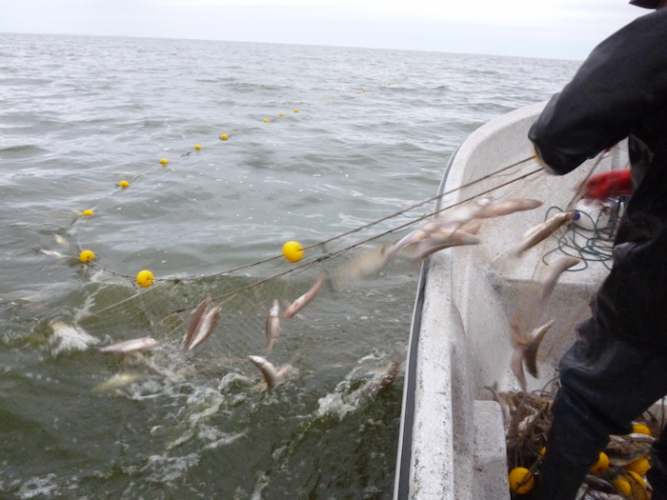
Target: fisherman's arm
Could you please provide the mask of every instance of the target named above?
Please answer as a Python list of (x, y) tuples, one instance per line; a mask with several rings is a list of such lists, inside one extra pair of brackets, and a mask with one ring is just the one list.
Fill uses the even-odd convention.
[(549, 172), (560, 175), (570, 172), (586, 160), (611, 147), (629, 135), (637, 122), (667, 101), (667, 38), (664, 34), (667, 29), (667, 8), (639, 18), (604, 41), (594, 50), (578, 71), (573, 80), (560, 93), (553, 96), (538, 119), (529, 130), (529, 137), (535, 147), (536, 152)]

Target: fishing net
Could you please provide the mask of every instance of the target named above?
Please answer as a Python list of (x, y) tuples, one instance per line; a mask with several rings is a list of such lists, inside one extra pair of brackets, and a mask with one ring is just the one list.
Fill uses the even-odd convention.
[[(79, 328), (99, 341), (94, 344), (102, 348), (132, 339), (153, 338), (158, 344), (150, 349), (139, 349), (127, 356), (115, 351), (106, 355), (108, 366), (116, 366), (115, 381), (133, 383), (138, 376), (205, 377), (215, 379), (230, 371), (255, 379), (260, 376), (246, 359), (248, 355), (264, 356), (277, 367), (287, 365), (312, 377), (334, 366), (355, 367), (362, 360), (377, 371), (373, 375), (381, 380), (385, 369), (391, 369), (407, 343), (406, 321), (411, 309), (409, 285), (419, 270), (418, 259), (386, 259), (388, 249), (407, 232), (431, 218), (483, 196), (506, 198), (512, 195), (517, 185), (533, 182), (539, 170), (530, 158), (487, 176), (485, 185), (476, 179), (468, 186), (472, 196), (454, 203), (441, 202), (436, 214), (432, 206), (440, 197), (436, 196), (304, 248), (303, 259), (290, 263), (281, 253), (206, 275), (181, 274), (162, 276), (152, 276), (139, 287), (140, 278), (121, 269), (137, 267), (127, 255), (97, 255), (81, 265), (88, 277), (88, 282), (62, 299), (64, 306), (60, 317), (51, 318), (49, 325), (64, 323)], [(86, 251), (112, 239), (118, 227), (125, 224), (121, 208), (136, 202), (129, 196), (132, 190), (150, 189), (169, 165), (163, 162), (132, 176), (76, 218), (66, 237), (85, 261)], [(194, 311), (204, 300), (210, 300), (210, 308), (219, 308), (219, 317), (206, 341), (188, 353), (184, 350), (186, 332), (196, 321)], [(284, 319), (285, 309), (314, 285), (321, 275), (327, 278), (312, 302), (293, 318)], [(267, 314), (276, 300), (279, 306), (280, 333), (277, 342), (269, 350), (267, 344)], [(359, 315), (359, 305), (363, 303), (367, 312)], [(386, 314), (388, 310), (403, 311), (400, 315)], [(191, 175), (189, 171), (181, 169), (179, 175)], [(143, 213), (140, 205), (132, 214)], [(372, 322), (376, 325), (371, 330), (365, 326)], [(117, 374), (133, 374), (119, 379)]]

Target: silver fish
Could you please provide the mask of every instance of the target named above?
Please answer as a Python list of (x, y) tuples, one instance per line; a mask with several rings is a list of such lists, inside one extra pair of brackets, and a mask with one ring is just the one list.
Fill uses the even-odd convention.
[(109, 353), (118, 353), (125, 354), (148, 350), (155, 347), (160, 343), (152, 337), (143, 337), (141, 338), (133, 339), (116, 343), (102, 348), (100, 348), (100, 352)]
[(541, 274), (539, 282), (529, 288), (522, 298), (519, 306), (511, 321), (514, 328), (523, 332), (527, 332), (534, 328), (540, 321), (546, 309), (549, 300), (555, 288), (557, 281), (564, 271), (581, 262), (579, 259), (573, 257), (565, 256), (559, 258), (547, 266)]
[(40, 252), (45, 255), (56, 258), (62, 260), (66, 259), (66, 255), (58, 251), (53, 250), (41, 249), (40, 248)]
[(202, 321), (204, 314), (210, 306), (212, 300), (211, 297), (206, 297), (198, 306), (192, 314), (191, 320), (190, 320), (184, 341), (184, 346), (183, 350), (186, 351), (185, 347), (192, 343), (192, 340)]
[(264, 358), (259, 356), (250, 355), (246, 357), (260, 370), (269, 390), (270, 390), (285, 380), (291, 369), (290, 365), (285, 365), (276, 370), (275, 366)]
[(522, 332), (515, 330), (513, 337), (514, 348), (511, 358), (511, 367), (512, 371), (517, 378), (523, 391), (526, 392), (526, 380), (523, 368), (524, 362), (530, 374), (535, 377), (537, 376), (536, 359), (537, 353), (541, 342), (550, 327), (553, 325), (554, 321), (552, 320), (547, 323), (537, 328), (527, 336)]
[(549, 265), (548, 265), (543, 274), (543, 278), (541, 284), (539, 297), (542, 302), (546, 303), (550, 297), (561, 274), (568, 269), (582, 262), (581, 260), (574, 257), (566, 256), (558, 259)]
[(351, 259), (333, 270), (330, 274), (331, 282), (335, 290), (344, 289), (352, 282), (373, 277), (377, 275), (386, 263), (389, 249), (387, 245), (383, 247), (369, 251)]
[(285, 311), (284, 316), (285, 319), (289, 319), (296, 315), (300, 311), (313, 300), (318, 293), (326, 279), (326, 275), (322, 273), (318, 278), (314, 285), (304, 294), (298, 298), (291, 304), (288, 307)]
[(479, 218), (489, 218), (508, 215), (522, 211), (532, 210), (541, 206), (543, 204), (540, 200), (526, 199), (511, 199), (492, 202), (485, 207), (484, 207), (477, 216)]
[(522, 240), (514, 247), (511, 253), (516, 256), (519, 256), (545, 239), (565, 224), (571, 221), (575, 216), (575, 211), (559, 213), (551, 217), (544, 222), (531, 228), (522, 236)]
[(415, 261), (423, 259), (436, 252), (444, 249), (456, 246), (475, 245), (480, 243), (480, 240), (474, 235), (466, 232), (461, 229), (452, 229), (448, 235), (443, 230), (415, 244), (409, 260)]
[(418, 243), (428, 238), (435, 233), (445, 231), (454, 231), (477, 218), (492, 201), (490, 198), (483, 198), (448, 210), (442, 215), (428, 222), (421, 227), (413, 231), (392, 246), (387, 255), (387, 260), (391, 260), (405, 248)]
[(183, 352), (189, 352), (209, 338), (218, 322), (221, 307), (218, 306), (205, 312), (198, 323), (197, 327), (187, 343), (184, 343)]
[(54, 352), (58, 354), (63, 352), (80, 351), (87, 350), (90, 346), (100, 343), (99, 339), (89, 334), (82, 328), (76, 325), (69, 325), (61, 321), (52, 320), (48, 323), (54, 333), (49, 340), (54, 347)]
[(269, 353), (271, 350), (273, 345), (277, 340), (281, 331), (280, 318), (279, 316), (280, 312), (279, 300), (274, 300), (273, 304), (267, 316), (265, 324), (265, 333), (267, 342), (265, 349)]
[(56, 242), (56, 243), (66, 248), (69, 247), (69, 242), (63, 237), (55, 233), (54, 238)]
[(119, 389), (135, 382), (142, 379), (144, 376), (137, 374), (117, 373), (112, 376), (106, 381), (94, 387), (92, 391), (98, 392), (102, 392)]
[(450, 225), (459, 226), (479, 217), (493, 202), (492, 198), (481, 198), (477, 200), (473, 200), (466, 204), (457, 206), (442, 212), (442, 215), (432, 221), (430, 221), (441, 227)]

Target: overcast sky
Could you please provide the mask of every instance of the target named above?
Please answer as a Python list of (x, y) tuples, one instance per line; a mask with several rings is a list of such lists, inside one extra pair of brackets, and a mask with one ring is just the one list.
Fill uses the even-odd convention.
[(651, 11), (628, 5), (626, 0), (315, 0), (0, 0), (0, 32), (101, 35), (199, 39), (399, 49), (520, 56), (583, 60), (600, 41), (635, 18)]

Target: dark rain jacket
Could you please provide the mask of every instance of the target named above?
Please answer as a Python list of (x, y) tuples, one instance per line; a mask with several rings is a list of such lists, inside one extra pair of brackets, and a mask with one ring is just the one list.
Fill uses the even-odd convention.
[(596, 47), (569, 84), (549, 101), (542, 114), (530, 129), (529, 136), (542, 160), (558, 175), (567, 174), (585, 161), (627, 137), (635, 192), (631, 198), (616, 237), (613, 269), (601, 287), (593, 306), (594, 317), (603, 331), (637, 342), (667, 347), (667, 7), (639, 18), (611, 36)]

